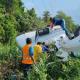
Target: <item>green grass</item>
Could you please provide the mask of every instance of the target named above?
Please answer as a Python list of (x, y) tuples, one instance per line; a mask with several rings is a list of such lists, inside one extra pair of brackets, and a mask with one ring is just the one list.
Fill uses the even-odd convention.
[[(58, 59), (55, 55), (56, 51), (52, 52), (51, 53), (50, 51), (49, 56), (50, 57), (46, 58), (46, 54), (43, 54), (40, 58), (38, 63), (33, 65), (33, 67), (31, 71), (29, 71), (28, 80), (51, 80), (51, 79), (58, 80), (80, 80), (80, 59), (76, 58), (72, 58), (70, 57), (68, 61), (64, 63)], [(0, 44), (0, 80), (7, 79), (7, 80), (11, 80), (15, 77), (13, 77), (15, 73), (16, 77), (15, 78), (19, 79), (17, 80), (21, 79), (19, 80), (23, 79), (24, 80), (23, 73), (21, 69), (20, 69), (18, 56), (22, 55), (21, 54), (20, 50), (15, 46), (3, 45)]]

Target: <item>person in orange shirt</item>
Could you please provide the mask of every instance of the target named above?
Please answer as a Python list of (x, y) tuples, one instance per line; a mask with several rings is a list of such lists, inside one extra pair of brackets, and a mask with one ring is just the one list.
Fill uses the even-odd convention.
[(32, 43), (32, 40), (29, 38), (26, 39), (26, 44), (22, 49), (22, 54), (23, 52), (22, 57), (22, 62), (21, 60), (23, 71), (24, 71), (24, 75), (27, 75), (28, 70), (29, 70), (34, 62), (33, 56), (34, 52), (32, 46), (31, 47)]

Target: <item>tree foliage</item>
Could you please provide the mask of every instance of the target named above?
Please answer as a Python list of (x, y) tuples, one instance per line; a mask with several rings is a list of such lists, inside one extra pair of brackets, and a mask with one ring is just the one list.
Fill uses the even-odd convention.
[(33, 8), (29, 10), (24, 10), (23, 3), (22, 4), (21, 0), (3, 0), (5, 1), (1, 0), (0, 3), (0, 21), (1, 19), (0, 26), (0, 41), (3, 43), (8, 43), (15, 39), (15, 37), (17, 34), (18, 33), (26, 32), (31, 30), (35, 30), (36, 29), (41, 27), (39, 26), (44, 26), (44, 21), (43, 23), (42, 19), (38, 18), (35, 12), (35, 9)]
[(44, 22), (47, 23), (49, 22), (50, 15), (49, 11), (44, 11), (43, 18)]

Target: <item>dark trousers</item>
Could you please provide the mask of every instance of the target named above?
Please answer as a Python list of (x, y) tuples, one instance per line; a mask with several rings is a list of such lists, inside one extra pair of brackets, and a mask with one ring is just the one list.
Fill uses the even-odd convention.
[(32, 68), (32, 64), (21, 64), (23, 70), (24, 76), (25, 77), (29, 76), (28, 75), (28, 71)]

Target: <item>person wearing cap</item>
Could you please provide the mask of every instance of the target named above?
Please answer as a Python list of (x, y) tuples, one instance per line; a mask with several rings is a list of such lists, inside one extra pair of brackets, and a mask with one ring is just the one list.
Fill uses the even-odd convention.
[(34, 62), (33, 56), (34, 52), (32, 46), (32, 42), (31, 38), (27, 38), (26, 40), (26, 44), (22, 49), (22, 62), (21, 60), (22, 66), (24, 73), (24, 74), (28, 75), (26, 74), (31, 67)]

